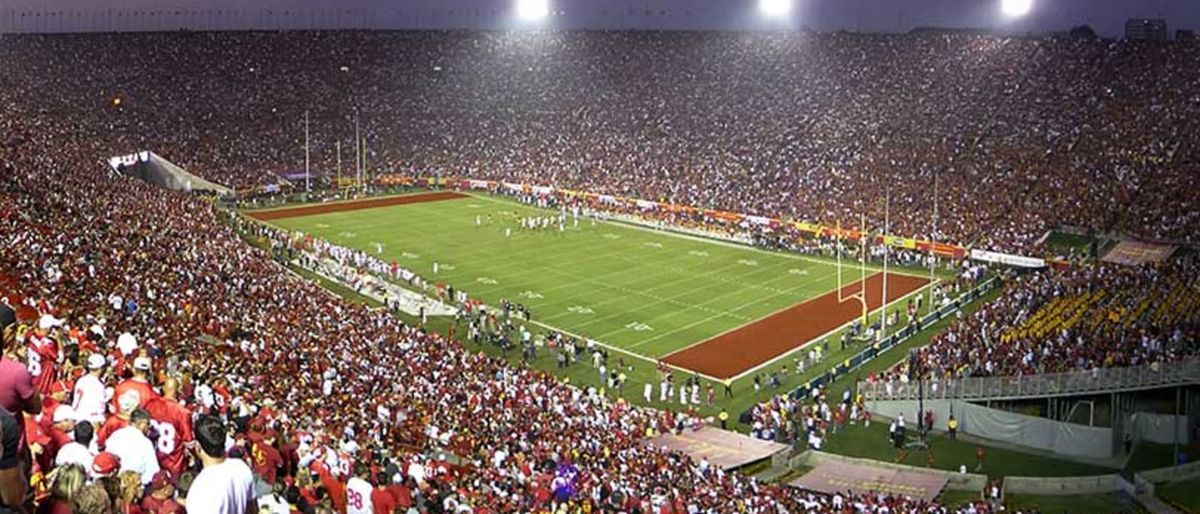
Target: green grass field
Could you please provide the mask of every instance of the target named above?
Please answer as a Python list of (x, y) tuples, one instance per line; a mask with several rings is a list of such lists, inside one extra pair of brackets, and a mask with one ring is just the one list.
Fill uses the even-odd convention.
[(281, 219), (271, 223), (345, 246), (366, 250), (388, 261), (394, 260), (430, 280), (455, 286), (494, 306), (506, 299), (527, 305), (533, 311), (533, 321), (650, 358), (657, 358), (836, 289), (836, 266), (827, 260), (766, 251), (613, 223), (568, 220), (566, 229), (521, 230), (517, 217), (546, 215), (550, 212), (491, 197), (477, 197)]
[[(989, 448), (985, 472), (995, 478), (1011, 475), (1071, 476), (1110, 473), (1114, 470), (1069, 461), (1046, 455), (1003, 448)], [(701, 415), (713, 416), (723, 408), (735, 416), (754, 404), (803, 384), (826, 370), (831, 363), (839, 362), (862, 349), (856, 344), (842, 350), (835, 343), (821, 365), (810, 367), (802, 373), (793, 373), (785, 378), (782, 389), (763, 388), (760, 392), (753, 391), (748, 376), (734, 381), (735, 396), (728, 398), (718, 395), (716, 406), (700, 406)], [(830, 436), (828, 450), (840, 454), (894, 461), (897, 453), (886, 443), (886, 424), (875, 423), (869, 429), (858, 427)], [(951, 322), (947, 319), (937, 323), (854, 373), (841, 378), (829, 386), (830, 397), (840, 397), (842, 390), (851, 387), (855, 380), (870, 372), (882, 370), (903, 359), (910, 348), (921, 346)], [(599, 386), (596, 374), (589, 364), (577, 363), (567, 368), (558, 368), (549, 352), (541, 352), (528, 364), (573, 384)], [(954, 470), (961, 464), (973, 465), (976, 445), (962, 441), (953, 441), (933, 435), (937, 456), (935, 468)], [(643, 402), (640, 393), (644, 383), (657, 383), (657, 375), (651, 363), (629, 362), (629, 382), (625, 390), (609, 392), (635, 403), (664, 408), (656, 399), (648, 403)], [(584, 230), (613, 230), (619, 235), (655, 236), (664, 242), (698, 244), (709, 250), (727, 251), (735, 249), (713, 243), (692, 241), (663, 234), (654, 234), (617, 225), (599, 226), (594, 229), (588, 224)], [(515, 210), (517, 204), (506, 202), (494, 204), (491, 199), (477, 198), (469, 200), (441, 203), (445, 206), (475, 203), (485, 208), (466, 207), (470, 233), (475, 235), (474, 216), (476, 212)], [(306, 232), (318, 235), (332, 233), (331, 239), (338, 240), (338, 233), (352, 230), (335, 230), (332, 223), (308, 217), (281, 220), (272, 223), (302, 230), (305, 224), (317, 229), (316, 223), (323, 223), (329, 226)], [(373, 303), (348, 288), (297, 268), (300, 274), (353, 301)], [(441, 234), (430, 234), (418, 229), (412, 229), (407, 237), (417, 241), (427, 238), (433, 239), (422, 244), (431, 247), (438, 247)], [(439, 205), (432, 203), (380, 209), (401, 216)], [(504, 356), (495, 346), (486, 345), (470, 347), (498, 357), (505, 357), (515, 365), (521, 365), (516, 351)], [(785, 257), (752, 250), (740, 250), (762, 263)], [(966, 306), (964, 311), (969, 314), (999, 294), (994, 291), (981, 300)], [(432, 260), (409, 259), (406, 264), (423, 273), (431, 271), (417, 266), (431, 266)], [(451, 323), (435, 318), (429, 323), (429, 329), (445, 333)], [(915, 452), (905, 460), (906, 464), (922, 466), (927, 464), (923, 454)], [(358, 217), (372, 211), (356, 211), (318, 217)], [(385, 251), (406, 251), (420, 255), (419, 250), (405, 250), (406, 241), (398, 247), (386, 246)], [(777, 369), (783, 364), (791, 364), (791, 358), (768, 366), (765, 371)], [(1065, 497), (1064, 500), (1097, 500), (1090, 497)], [(628, 308), (636, 310), (638, 306), (635, 300), (630, 300)], [(735, 427), (745, 431), (747, 426), (735, 422)], [(1053, 501), (1037, 503), (1058, 507)], [(404, 222), (406, 226), (417, 223), (415, 219)], [(416, 322), (409, 317), (401, 315), (407, 322)], [(469, 239), (461, 245), (471, 245)], [(558, 237), (547, 234), (547, 239)], [(389, 224), (395, 221), (380, 221)], [(939, 273), (954, 273), (950, 270)]]

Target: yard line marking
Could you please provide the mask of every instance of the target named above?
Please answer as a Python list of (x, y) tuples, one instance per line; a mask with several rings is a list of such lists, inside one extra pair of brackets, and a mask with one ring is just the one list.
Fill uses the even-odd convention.
[[(709, 317), (661, 334), (658, 334), (652, 338), (627, 346), (630, 349), (635, 348), (688, 329), (694, 326), (714, 320), (717, 317)], [(808, 298), (808, 300), (804, 300), (789, 304), (781, 309), (751, 320), (743, 324), (702, 340), (706, 341), (727, 333), (747, 326), (789, 309), (806, 301), (816, 298), (819, 294)], [(777, 296), (771, 296), (767, 297), (761, 297), (734, 308), (729, 312), (735, 312), (749, 307), (758, 303), (777, 298)], [(647, 321), (652, 321), (669, 317), (672, 313), (666, 315), (653, 318)], [(822, 276), (816, 281), (818, 282), (836, 274), (836, 273)], [(675, 350), (667, 354), (674, 353), (679, 350)], [(693, 343), (690, 347), (697, 343)]]
[[(763, 362), (730, 378), (735, 381), (754, 373), (792, 355), (814, 343), (825, 339), (846, 329), (861, 318), (857, 317), (817, 337), (811, 339), (773, 358)], [(940, 278), (922, 287), (908, 293), (868, 313), (868, 316), (880, 313), (916, 295), (924, 293), (928, 288), (933, 287), (940, 283)], [(661, 359), (665, 359), (674, 353), (678, 353), (730, 332), (726, 331), (719, 335), (684, 347), (662, 356)]]

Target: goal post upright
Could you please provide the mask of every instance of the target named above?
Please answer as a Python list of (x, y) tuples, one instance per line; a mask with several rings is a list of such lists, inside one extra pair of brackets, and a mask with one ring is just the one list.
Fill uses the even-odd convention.
[(861, 256), (859, 264), (860, 270), (860, 287), (858, 297), (862, 306), (862, 322), (864, 328), (868, 326), (869, 309), (867, 299), (867, 284), (866, 263), (868, 259), (868, 250), (869, 246), (866, 219), (866, 213), (861, 213), (861, 221), (860, 236), (859, 240), (861, 249)]

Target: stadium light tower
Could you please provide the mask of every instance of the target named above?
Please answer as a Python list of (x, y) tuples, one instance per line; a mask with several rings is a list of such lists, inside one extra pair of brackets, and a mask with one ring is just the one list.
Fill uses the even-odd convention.
[(1001, 10), (1006, 17), (1013, 18), (1023, 17), (1031, 11), (1033, 4), (1033, 0), (1001, 0)]
[(528, 22), (538, 21), (544, 19), (549, 15), (550, 9), (549, 0), (516, 0), (515, 6), (517, 17), (522, 20)]
[(758, 5), (760, 13), (765, 16), (773, 18), (780, 18), (788, 16), (792, 10), (793, 4), (792, 0), (759, 0)]

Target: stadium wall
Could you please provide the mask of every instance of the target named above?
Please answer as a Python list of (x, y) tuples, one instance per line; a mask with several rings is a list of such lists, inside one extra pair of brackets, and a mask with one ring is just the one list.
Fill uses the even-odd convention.
[[(1114, 454), (1113, 433), (1111, 428), (1091, 427), (1018, 414), (953, 400), (926, 400), (923, 407), (934, 412), (933, 426), (937, 428), (946, 427), (951, 408), (960, 423), (959, 432), (994, 440), (1069, 456), (1100, 460), (1112, 458)], [(892, 401), (868, 401), (867, 408), (872, 412), (888, 418), (895, 418), (902, 413), (915, 426), (915, 415), (918, 411), (918, 402), (910, 400)]]
[[(921, 27), (977, 28), (1020, 33), (1046, 33), (1066, 30), (1075, 25), (1088, 24), (1104, 37), (1121, 37), (1126, 18), (1166, 18), (1170, 29), (1200, 27), (1200, 11), (1192, 0), (1062, 0), (1036, 2), (1031, 15), (1012, 21), (1000, 16), (998, 0), (918, 0), (904, 3), (891, 0), (799, 0), (787, 19), (767, 19), (757, 14), (757, 0), (551, 0), (555, 14), (536, 27), (567, 29), (746, 30), (804, 29), (879, 32), (904, 32)], [(247, 2), (191, 0), (9, 0), (0, 4), (0, 33), (116, 32), (121, 31), (366, 29), (381, 30), (506, 29), (535, 27), (514, 18), (510, 0), (261, 0), (248, 7)]]

